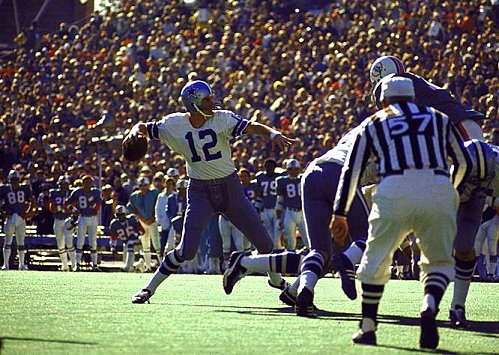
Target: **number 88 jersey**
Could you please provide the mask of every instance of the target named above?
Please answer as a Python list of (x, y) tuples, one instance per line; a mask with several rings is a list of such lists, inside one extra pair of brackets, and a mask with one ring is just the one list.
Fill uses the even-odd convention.
[(13, 189), (11, 185), (0, 185), (0, 205), (3, 204), (3, 208), (8, 214), (12, 214), (16, 213), (21, 216), (26, 212), (28, 205), (31, 201), (32, 195), (32, 191), (29, 185), (25, 184), (21, 184), (17, 189)]

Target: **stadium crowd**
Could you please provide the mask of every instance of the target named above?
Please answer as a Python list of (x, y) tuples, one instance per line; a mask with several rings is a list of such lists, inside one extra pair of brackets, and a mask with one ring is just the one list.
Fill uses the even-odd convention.
[[(262, 170), (265, 159), (274, 158), (282, 168), (287, 157), (297, 158), (302, 168), (330, 148), (349, 130), (376, 110), (372, 100), (368, 69), (376, 57), (388, 54), (400, 57), (407, 69), (451, 91), (465, 106), (485, 113), (487, 117), (482, 126), (488, 142), (499, 144), (497, 42), (498, 14), (489, 1), (398, 0), (367, 4), (359, 0), (293, 2), (267, 1), (198, 1), (193, 7), (181, 1), (123, 0), (117, 8), (96, 13), (80, 27), (61, 24), (59, 30), (18, 46), (14, 56), (0, 61), (0, 177), (6, 181), (10, 170), (15, 169), (29, 182), (41, 208), (50, 187), (55, 187), (60, 176), (67, 175), (71, 184), (86, 174), (94, 177), (94, 185), (102, 187), (111, 206), (127, 205), (141, 175), (150, 181), (173, 168), (182, 177), (185, 173), (185, 165), (181, 158), (167, 147), (151, 143), (148, 156), (137, 164), (121, 159), (121, 135), (136, 122), (156, 120), (171, 112), (183, 109), (178, 94), (189, 80), (200, 79), (211, 83), (221, 107), (232, 110), (249, 119), (279, 128), (289, 136), (301, 139), (288, 151), (273, 152), (268, 141), (255, 137), (243, 137), (234, 142), (233, 159), (237, 168), (246, 168), (252, 174)], [(108, 141), (97, 143), (91, 139), (109, 135)]]

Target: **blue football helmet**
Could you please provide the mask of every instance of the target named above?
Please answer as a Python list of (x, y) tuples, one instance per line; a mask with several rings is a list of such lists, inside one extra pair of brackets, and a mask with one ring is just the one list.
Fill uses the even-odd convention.
[(181, 91), (181, 98), (184, 105), (188, 112), (192, 112), (201, 113), (203, 116), (207, 116), (201, 111), (201, 103), (203, 99), (213, 94), (212, 88), (206, 82), (199, 80), (189, 82), (185, 85)]

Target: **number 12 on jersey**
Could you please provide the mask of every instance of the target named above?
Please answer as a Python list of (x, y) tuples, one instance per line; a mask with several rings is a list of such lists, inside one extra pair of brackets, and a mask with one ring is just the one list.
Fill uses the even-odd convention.
[[(217, 136), (215, 132), (211, 129), (206, 129), (198, 132), (199, 140), (206, 141), (202, 148), (205, 157), (205, 161), (209, 161), (218, 159), (222, 157), (221, 152), (211, 153), (209, 150), (217, 145)], [(193, 134), (192, 132), (188, 132), (185, 136), (192, 154), (191, 160), (193, 163), (201, 161), (202, 157), (198, 153), (195, 146)]]

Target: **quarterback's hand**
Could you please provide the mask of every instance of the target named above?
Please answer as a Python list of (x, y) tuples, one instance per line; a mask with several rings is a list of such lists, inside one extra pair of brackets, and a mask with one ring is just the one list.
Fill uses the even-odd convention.
[(132, 128), (123, 141), (123, 145), (124, 147), (132, 145), (138, 141), (140, 139), (146, 138), (147, 136), (147, 129), (145, 124), (141, 122), (140, 122), (135, 125)]
[(330, 230), (333, 236), (333, 238), (340, 246), (344, 246), (345, 244), (346, 238), (348, 234), (348, 226), (346, 217), (342, 216), (333, 216), (333, 218), (330, 225)]
[(284, 149), (299, 141), (296, 139), (294, 139), (287, 137), (280, 133), (278, 133), (273, 137), (272, 142), (272, 148), (274, 151), (276, 147), (280, 148), (282, 150), (286, 150)]

